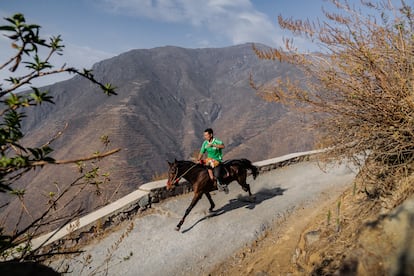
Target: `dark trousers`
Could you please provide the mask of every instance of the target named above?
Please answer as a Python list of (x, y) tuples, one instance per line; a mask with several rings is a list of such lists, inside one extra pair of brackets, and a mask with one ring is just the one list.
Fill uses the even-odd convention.
[(213, 174), (216, 179), (221, 183), (222, 181), (222, 174), (223, 176), (222, 171), (223, 171), (222, 166), (220, 163), (219, 165), (214, 168), (213, 170)]

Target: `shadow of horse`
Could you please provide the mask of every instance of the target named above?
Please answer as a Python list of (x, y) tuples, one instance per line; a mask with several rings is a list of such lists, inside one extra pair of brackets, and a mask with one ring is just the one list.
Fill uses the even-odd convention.
[(239, 195), (236, 199), (232, 199), (225, 205), (202, 218), (197, 221), (191, 226), (183, 230), (182, 233), (186, 233), (195, 227), (199, 223), (207, 219), (218, 216), (223, 214), (240, 208), (244, 208), (252, 210), (258, 205), (265, 201), (273, 198), (277, 196), (281, 196), (287, 190), (279, 187), (274, 188), (263, 188), (258, 191), (255, 195), (255, 201), (251, 200), (250, 196), (245, 196)]

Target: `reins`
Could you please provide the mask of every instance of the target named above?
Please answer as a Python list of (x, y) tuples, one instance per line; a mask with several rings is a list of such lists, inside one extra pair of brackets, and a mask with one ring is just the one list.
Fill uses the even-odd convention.
[(176, 174), (173, 181), (171, 182), (175, 184), (179, 182), (180, 179), (184, 176), (191, 170), (196, 166), (199, 164), (196, 163), (188, 169), (179, 177), (177, 177), (178, 175), (178, 166), (176, 169)]

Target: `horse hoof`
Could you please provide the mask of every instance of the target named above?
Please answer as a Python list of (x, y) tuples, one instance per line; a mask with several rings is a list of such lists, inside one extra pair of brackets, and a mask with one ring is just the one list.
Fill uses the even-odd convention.
[(254, 203), (256, 200), (256, 196), (250, 196), (249, 198), (250, 202)]
[(176, 226), (174, 229), (177, 231), (181, 230), (180, 229), (180, 227)]

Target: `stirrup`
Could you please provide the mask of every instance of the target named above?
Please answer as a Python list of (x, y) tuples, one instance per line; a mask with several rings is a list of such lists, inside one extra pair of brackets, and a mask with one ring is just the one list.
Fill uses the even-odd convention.
[(227, 193), (228, 195), (229, 191), (228, 186), (224, 184), (221, 184), (218, 180), (217, 182), (217, 187), (219, 191), (224, 191), (226, 195)]

